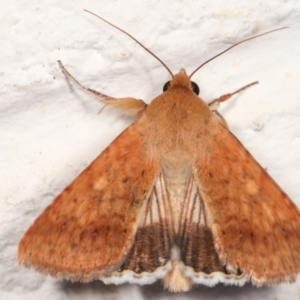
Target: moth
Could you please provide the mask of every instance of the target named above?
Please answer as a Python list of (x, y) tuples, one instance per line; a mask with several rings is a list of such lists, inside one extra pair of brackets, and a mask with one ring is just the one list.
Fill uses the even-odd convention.
[[(250, 84), (235, 92), (221, 97), (207, 105), (197, 94), (200, 88), (190, 78), (201, 66), (188, 76), (183, 68), (176, 75), (157, 57), (170, 73), (171, 79), (164, 87), (164, 92), (147, 105), (144, 101), (133, 98), (113, 98), (81, 86), (60, 63), (63, 72), (75, 83), (98, 98), (103, 103), (123, 110), (136, 116), (136, 121), (119, 135), (45, 210), (29, 228), (19, 243), (18, 258), (20, 263), (52, 276), (73, 281), (88, 282), (94, 280), (117, 284), (126, 283), (150, 284), (157, 280), (162, 280), (165, 288), (173, 292), (189, 291), (195, 284), (214, 285), (218, 283), (241, 285), (250, 280), (256, 286), (286, 282), (293, 282), (300, 271), (300, 214), (297, 207), (229, 130), (225, 120), (217, 111), (219, 103), (226, 100), (236, 93), (256, 83)], [(250, 38), (232, 46), (213, 58), (225, 52)], [(142, 44), (125, 32), (149, 52)], [(104, 20), (119, 30), (124, 31)]]

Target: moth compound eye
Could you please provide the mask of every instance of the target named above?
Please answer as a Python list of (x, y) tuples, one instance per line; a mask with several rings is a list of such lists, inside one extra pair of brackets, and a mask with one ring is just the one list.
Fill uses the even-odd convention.
[(170, 81), (168, 81), (168, 83), (167, 81), (163, 87), (163, 92), (167, 91), (169, 89), (170, 85)]
[(193, 92), (197, 95), (199, 95), (200, 91), (199, 87), (196, 83), (192, 81), (191, 84), (192, 84), (192, 88)]

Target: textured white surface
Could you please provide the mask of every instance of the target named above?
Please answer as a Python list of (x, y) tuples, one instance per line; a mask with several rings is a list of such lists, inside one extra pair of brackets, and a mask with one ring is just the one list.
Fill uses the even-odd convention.
[(157, 61), (127, 37), (82, 10), (85, 8), (99, 14), (131, 33), (161, 58), (175, 73), (183, 66), (190, 72), (204, 61), (237, 41), (265, 31), (284, 26), (290, 26), (288, 30), (278, 32), (240, 46), (212, 62), (192, 77), (201, 87), (201, 97), (208, 101), (258, 79), (260, 84), (241, 94), (222, 106), (221, 112), (228, 122), (232, 130), (248, 149), (300, 207), (300, 25), (300, 2), (296, 0), (282, 1), (250, 1), (246, 0), (212, 1), (118, 1), (67, 0), (63, 1), (2, 1), (0, 15), (1, 70), (0, 78), (0, 299), (141, 299), (300, 299), (300, 283), (257, 289), (249, 285), (241, 288), (218, 286), (214, 288), (199, 287), (186, 294), (173, 294), (163, 291), (160, 283), (141, 287), (133, 285), (107, 286), (99, 282), (84, 285), (58, 281), (19, 266), (16, 260), (17, 244), (24, 232), (39, 214), (66, 185), (82, 170), (130, 123), (108, 109), (98, 116), (101, 105), (91, 97), (70, 86), (58, 68), (57, 59), (61, 60), (72, 74), (84, 85), (116, 97), (132, 96), (150, 102), (153, 97), (161, 93), (163, 84), (169, 79), (167, 72)]

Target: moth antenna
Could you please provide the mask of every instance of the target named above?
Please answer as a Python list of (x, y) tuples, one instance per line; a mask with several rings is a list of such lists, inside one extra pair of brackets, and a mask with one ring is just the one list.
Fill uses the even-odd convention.
[(170, 74), (172, 78), (174, 77), (173, 73), (171, 71), (163, 61), (157, 56), (147, 48), (144, 45), (131, 35), (122, 29), (106, 20), (98, 15), (92, 12), (85, 9), (83, 10), (95, 16), (103, 21), (108, 24), (120, 31), (127, 35), (128, 36), (132, 39), (143, 48), (160, 62)]
[(268, 34), (273, 32), (289, 28), (287, 27), (283, 27), (281, 28), (275, 29), (258, 35), (245, 39), (231, 46), (225, 50), (214, 56), (202, 64), (191, 73), (189, 77), (191, 79), (192, 76), (201, 68), (209, 62), (218, 57), (224, 53), (237, 46), (243, 43), (251, 40)]

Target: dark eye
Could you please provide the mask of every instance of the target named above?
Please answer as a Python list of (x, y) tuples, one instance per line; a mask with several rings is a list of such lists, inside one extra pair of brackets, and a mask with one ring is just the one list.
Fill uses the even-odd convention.
[(163, 92), (167, 91), (169, 89), (170, 85), (170, 81), (169, 81), (165, 83), (163, 87)]
[(192, 82), (192, 88), (193, 92), (197, 95), (199, 95), (200, 91), (199, 87), (196, 83), (192, 81), (191, 84)]
[[(199, 95), (200, 91), (199, 87), (196, 83), (192, 81), (191, 84), (192, 84), (192, 88), (193, 92), (197, 95)], [(168, 83), (167, 81), (163, 87), (163, 92), (167, 91), (169, 89), (170, 85), (170, 81), (168, 81)]]

